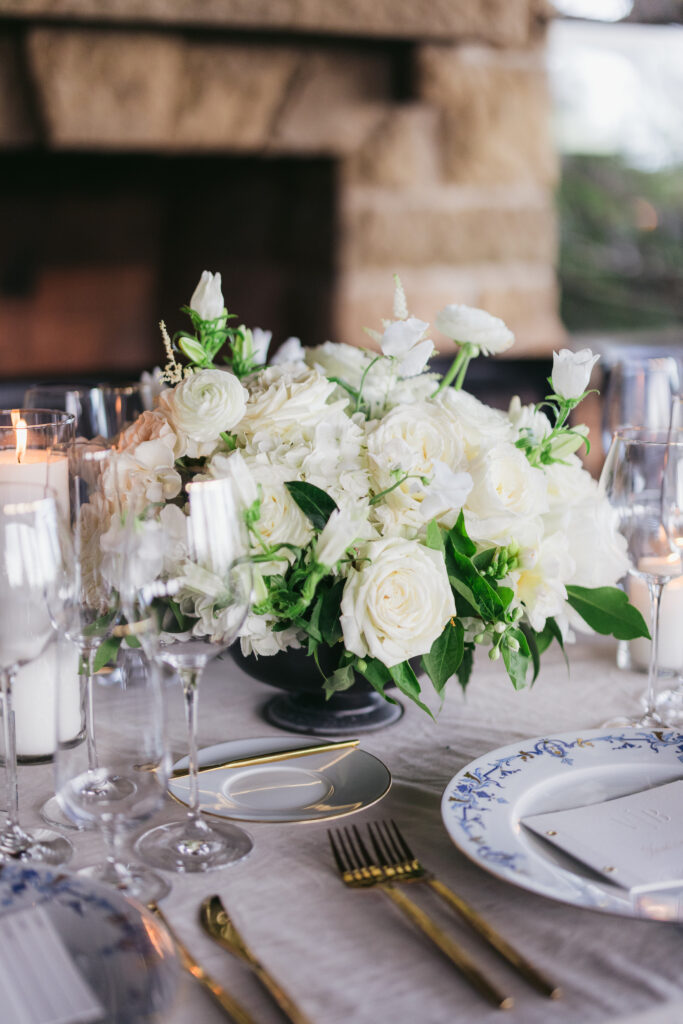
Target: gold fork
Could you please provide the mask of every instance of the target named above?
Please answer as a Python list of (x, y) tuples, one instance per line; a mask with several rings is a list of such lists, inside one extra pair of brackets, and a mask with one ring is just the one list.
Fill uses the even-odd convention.
[(413, 853), (395, 822), (391, 820), (390, 825), (385, 821), (367, 824), (369, 837), (377, 859), (377, 867), (385, 873), (386, 877), (396, 881), (426, 883), (469, 925), (497, 952), (505, 959), (534, 987), (545, 996), (556, 1000), (561, 994), (561, 989), (549, 980), (502, 936), (469, 904), (424, 867)]
[(513, 998), (503, 995), (492, 982), (488, 980), (465, 951), (432, 920), (421, 908), (394, 885), (381, 868), (374, 863), (355, 825), (352, 832), (347, 828), (327, 831), (335, 862), (344, 883), (351, 888), (361, 888), (376, 887), (396, 905), (440, 950), (460, 971), (473, 987), (498, 1008), (509, 1009), (513, 1004)]

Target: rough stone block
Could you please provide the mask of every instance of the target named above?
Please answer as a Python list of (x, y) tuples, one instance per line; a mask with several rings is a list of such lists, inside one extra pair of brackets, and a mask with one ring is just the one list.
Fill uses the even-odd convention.
[[(566, 344), (566, 333), (559, 319), (556, 278), (552, 269), (540, 264), (509, 263), (496, 265), (475, 265), (464, 268), (437, 266), (416, 268), (397, 264), (392, 269), (398, 272), (405, 287), (410, 313), (432, 323), (437, 312), (447, 304), (457, 302), (482, 308), (502, 318), (515, 333), (516, 341), (509, 353), (512, 357), (549, 355), (553, 349)], [(338, 281), (335, 310), (335, 333), (332, 339), (362, 346), (370, 345), (364, 327), (380, 328), (382, 318), (391, 316), (393, 286), (390, 271), (376, 268), (358, 268), (341, 273)], [(444, 356), (454, 349), (451, 343), (435, 331), (432, 336), (437, 348)]]
[(327, 32), (334, 35), (369, 36), (417, 39), (479, 39), (499, 45), (523, 45), (543, 28), (550, 15), (546, 0), (400, 0), (244, 0), (149, 0), (110, 0), (104, 5), (101, 0), (2, 0), (2, 15), (27, 18), (76, 19), (208, 26), (228, 28), (278, 30), (285, 32)]
[(437, 181), (439, 171), (438, 116), (434, 109), (425, 104), (407, 104), (394, 107), (379, 123), (374, 131), (357, 151), (343, 165), (344, 182), (396, 188)]
[(534, 181), (551, 184), (557, 177), (557, 162), (550, 132), (550, 102), (542, 51), (502, 53), (479, 47), (421, 46), (418, 53), (419, 96), (441, 109), (443, 165), (444, 176), (452, 182), (486, 184), (522, 181)]
[(4, 28), (0, 33), (0, 145), (7, 146), (24, 145), (36, 141), (38, 134), (31, 107), (28, 84), (23, 65), (22, 40), (18, 32)]
[(449, 265), (516, 260), (553, 263), (556, 255), (556, 218), (550, 195), (538, 189), (460, 189), (452, 186), (388, 191), (381, 188), (348, 188), (341, 203), (342, 264), (350, 267), (378, 265), (392, 267), (397, 263), (410, 266)]

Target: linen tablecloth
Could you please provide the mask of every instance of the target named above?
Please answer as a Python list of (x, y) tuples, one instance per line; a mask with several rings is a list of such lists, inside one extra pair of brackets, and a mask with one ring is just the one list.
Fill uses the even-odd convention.
[[(203, 896), (219, 892), (250, 945), (316, 1024), (487, 1024), (502, 1018), (512, 1024), (583, 1024), (630, 1019), (655, 1024), (683, 1021), (683, 931), (676, 926), (618, 918), (560, 904), (504, 883), (474, 865), (453, 846), (440, 820), (440, 796), (451, 777), (471, 760), (501, 745), (561, 731), (595, 728), (619, 711), (634, 710), (645, 683), (643, 675), (616, 669), (614, 641), (582, 640), (570, 649), (571, 669), (569, 676), (559, 650), (547, 651), (539, 679), (531, 689), (515, 693), (501, 665), (480, 657), (466, 694), (451, 680), (442, 709), (433, 700), (436, 722), (411, 704), (398, 724), (361, 738), (362, 747), (379, 757), (393, 773), (393, 787), (380, 804), (345, 821), (360, 823), (381, 816), (397, 819), (418, 856), (450, 886), (460, 892), (503, 934), (561, 985), (565, 995), (557, 1004), (541, 997), (463, 927), (431, 892), (413, 886), (410, 893), (475, 954), (480, 964), (515, 998), (515, 1008), (507, 1013), (491, 1008), (379, 892), (346, 890), (336, 874), (329, 849), (325, 823), (247, 824), (255, 848), (244, 862), (204, 876), (170, 876), (174, 888), (163, 904), (168, 917), (196, 956), (264, 1024), (281, 1024), (281, 1016), (244, 966), (214, 945), (201, 931), (196, 914)], [(249, 679), (226, 657), (212, 663), (201, 686), (199, 720), (200, 746), (250, 736), (283, 736), (259, 717), (262, 706), (277, 691)], [(165, 1024), (212, 1024), (226, 1019), (195, 982), (185, 977), (173, 1009), (164, 1016)], [(52, 790), (51, 767), (43, 765), (20, 767), (20, 792), (27, 825), (37, 820), (36, 809)], [(178, 682), (170, 681), (171, 745), (176, 757), (185, 753), (183, 711)], [(99, 837), (88, 833), (75, 836), (76, 855), (69, 867), (78, 868), (104, 856)], [(170, 800), (155, 822), (176, 818), (181, 809)]]

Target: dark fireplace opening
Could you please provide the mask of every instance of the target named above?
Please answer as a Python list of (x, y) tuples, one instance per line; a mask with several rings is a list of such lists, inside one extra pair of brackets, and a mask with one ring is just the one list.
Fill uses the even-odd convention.
[(4, 152), (0, 158), (0, 337), (1, 373), (3, 380), (132, 376), (164, 359), (157, 321), (164, 318), (171, 332), (190, 324), (178, 308), (187, 303), (203, 269), (222, 272), (226, 304), (242, 323), (272, 330), (274, 346), (293, 334), (314, 345), (331, 335), (336, 217), (335, 163), (329, 159), (248, 158), (220, 155), (185, 156), (130, 153), (31, 152)]

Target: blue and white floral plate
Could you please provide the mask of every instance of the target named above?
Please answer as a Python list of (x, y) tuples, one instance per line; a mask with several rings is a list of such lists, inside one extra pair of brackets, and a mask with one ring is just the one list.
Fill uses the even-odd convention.
[(444, 791), (441, 807), (442, 819), (454, 844), (473, 861), (501, 879), (550, 898), (578, 906), (620, 915), (683, 922), (683, 881), (639, 891), (618, 888), (524, 827), (520, 821), (528, 815), (583, 806), (642, 791), (683, 777), (683, 734), (676, 731), (623, 728), (604, 730), (554, 734), (508, 745), (474, 760), (453, 778)]
[(0, 929), (4, 914), (41, 904), (46, 909), (76, 966), (106, 1010), (106, 1024), (136, 1024), (158, 1020), (160, 1014), (170, 1006), (177, 988), (179, 965), (175, 951), (168, 934), (151, 914), (113, 888), (54, 869), (17, 864), (3, 865), (0, 875)]

